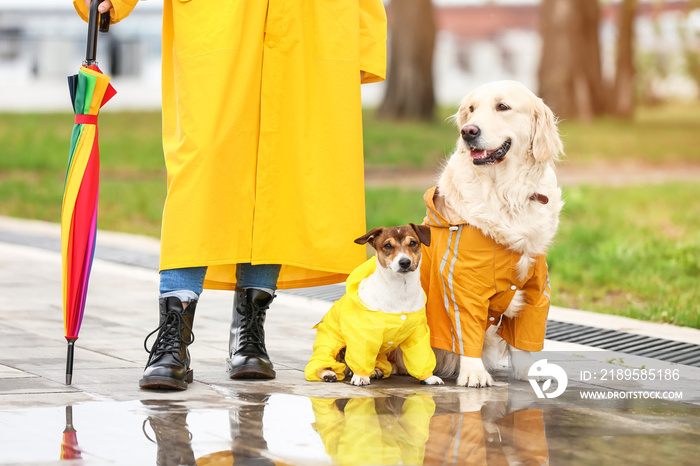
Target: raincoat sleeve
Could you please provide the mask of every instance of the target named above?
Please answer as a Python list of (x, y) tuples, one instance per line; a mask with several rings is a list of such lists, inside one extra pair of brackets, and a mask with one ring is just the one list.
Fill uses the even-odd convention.
[(385, 9), (381, 0), (360, 0), (359, 4), (360, 8), (360, 70), (364, 72), (362, 84), (384, 81), (386, 74), (386, 55), (387, 21)]
[(414, 331), (400, 346), (403, 353), (403, 358), (407, 371), (413, 376), (420, 380), (424, 380), (433, 375), (433, 371), (436, 365), (436, 359), (430, 344), (430, 334), (427, 322), (425, 319), (422, 325), (418, 325)]
[(359, 326), (358, 319), (341, 319), (341, 332), (345, 337), (347, 344), (345, 356), (345, 362), (355, 375), (367, 377), (371, 376), (374, 372), (375, 365), (382, 343), (382, 335), (365, 326)]
[(313, 353), (308, 364), (305, 368), (305, 376), (308, 381), (321, 381), (317, 374), (318, 370), (327, 368), (333, 371), (340, 381), (344, 379), (345, 364), (336, 360), (336, 356), (345, 345), (338, 333), (332, 330), (337, 320), (337, 308), (342, 305), (343, 300), (335, 303), (331, 309), (324, 317), (322, 321), (314, 327), (317, 331), (313, 347)]
[(392, 373), (392, 367), (391, 363), (388, 359), (386, 354), (380, 353), (377, 357), (375, 363), (375, 367), (380, 369), (383, 374), (383, 378), (388, 378)]
[(316, 398), (310, 398), (315, 419), (315, 422), (311, 425), (319, 434), (321, 438), (328, 455), (335, 458), (337, 454), (339, 442), (344, 430), (345, 420), (344, 414), (340, 411), (335, 403), (336, 399)]
[(402, 464), (427, 464), (431, 461), (425, 461), (425, 448), (430, 436), (430, 422), (435, 412), (436, 405), (431, 396), (415, 394), (408, 397), (404, 403), (402, 408), (402, 412), (399, 422), (401, 429), (397, 429), (401, 448)]
[[(139, 0), (111, 0), (113, 7), (110, 11), (111, 19), (112, 24), (116, 23), (127, 17), (132, 11)], [(89, 9), (85, 4), (84, 0), (73, 0), (74, 7), (82, 19), (87, 22), (89, 15)]]
[(504, 320), (503, 329), (500, 334), (507, 342), (519, 349), (526, 351), (542, 351), (544, 343), (546, 324), (550, 303), (551, 290), (549, 284), (548, 268), (546, 262), (546, 258), (543, 254), (536, 261), (534, 274), (523, 287), (525, 295), (525, 304), (515, 319)]

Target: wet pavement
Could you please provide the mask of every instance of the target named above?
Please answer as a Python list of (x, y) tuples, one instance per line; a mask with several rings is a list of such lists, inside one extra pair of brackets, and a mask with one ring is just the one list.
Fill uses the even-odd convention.
[[(95, 260), (85, 316), (76, 349), (73, 385), (65, 386), (66, 341), (63, 337), (60, 253), (0, 240), (0, 310), (5, 321), (0, 330), (0, 464), (119, 464), (131, 465), (224, 464), (278, 465), (379, 464), (540, 464), (563, 465), (613, 464), (696, 465), (700, 437), (700, 368), (604, 352), (578, 345), (547, 340), (543, 356), (567, 368), (569, 379), (565, 394), (555, 399), (537, 399), (532, 384), (510, 380), (505, 368), (496, 373), (496, 386), (486, 389), (456, 388), (454, 378), (437, 387), (423, 386), (410, 377), (394, 376), (360, 388), (342, 382), (330, 384), (305, 382), (303, 372), (315, 336), (312, 327), (331, 306), (327, 301), (280, 293), (268, 315), (266, 327), (268, 347), (278, 375), (273, 381), (234, 381), (227, 378), (225, 363), (232, 294), (208, 291), (201, 298), (194, 324), (195, 342), (191, 347), (195, 382), (184, 392), (143, 391), (137, 386), (146, 358), (142, 338), (157, 325), (157, 273), (151, 269)], [(550, 315), (591, 325), (601, 322), (667, 338), (676, 334), (684, 341), (700, 343), (700, 331), (633, 321), (553, 308)], [(157, 254), (157, 240), (100, 232), (99, 243), (131, 255)], [(582, 401), (581, 393), (631, 387), (637, 390), (671, 391), (683, 394), (680, 399), (632, 398)], [(59, 226), (0, 218), (0, 231), (56, 239)], [(634, 382), (606, 379), (605, 374), (627, 370), (655, 374), (664, 380)]]

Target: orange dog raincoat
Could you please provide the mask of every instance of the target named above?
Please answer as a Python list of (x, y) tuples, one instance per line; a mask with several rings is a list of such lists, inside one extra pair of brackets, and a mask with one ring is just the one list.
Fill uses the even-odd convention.
[[(550, 304), (550, 289), (545, 255), (537, 256), (524, 280), (518, 280), (516, 267), (521, 255), (496, 242), (468, 223), (452, 224), (439, 213), (434, 204), (436, 186), (427, 191), (424, 198), (427, 208), (427, 215), (424, 221), (431, 229), (431, 247), (423, 246), (421, 272), (422, 286), (428, 297), (427, 314), (432, 346), (470, 357), (481, 357), (485, 331), (490, 325), (499, 325), (498, 334), (516, 348), (527, 351), (540, 351), (543, 346), (547, 317)], [(502, 316), (518, 289), (525, 292), (525, 303), (517, 317), (512, 319)]]

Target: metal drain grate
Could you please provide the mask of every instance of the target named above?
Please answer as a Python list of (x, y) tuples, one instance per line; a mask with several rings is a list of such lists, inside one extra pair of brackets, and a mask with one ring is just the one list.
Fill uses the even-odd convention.
[(550, 320), (547, 325), (546, 338), (552, 340), (580, 344), (617, 352), (647, 357), (691, 366), (700, 367), (700, 345), (689, 343), (650, 337), (642, 335), (598, 328), (575, 324), (559, 322)]
[[(546, 338), (551, 340), (574, 343), (629, 354), (638, 355), (691, 366), (700, 367), (700, 345), (657, 338), (624, 332), (549, 320), (547, 324)], [(158, 256), (123, 249), (101, 246), (98, 242), (94, 257), (108, 261), (158, 270)], [(60, 239), (23, 234), (0, 230), (0, 242), (23, 245), (60, 252)], [(344, 283), (316, 287), (279, 291), (282, 293), (334, 302), (342, 296), (345, 290)]]

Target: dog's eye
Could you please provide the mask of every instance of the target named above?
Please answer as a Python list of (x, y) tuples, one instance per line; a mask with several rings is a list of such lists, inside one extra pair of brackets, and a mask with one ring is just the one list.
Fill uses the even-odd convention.
[(505, 111), (510, 110), (510, 107), (503, 103), (499, 103), (496, 107), (497, 111)]
[(417, 246), (418, 243), (416, 241), (412, 240), (409, 244), (409, 247), (413, 247)]
[(474, 112), (474, 108), (473, 106), (469, 106), (469, 112)]
[(386, 243), (383, 247), (383, 249), (388, 250), (394, 249), (393, 248), (393, 247), (391, 243)]

